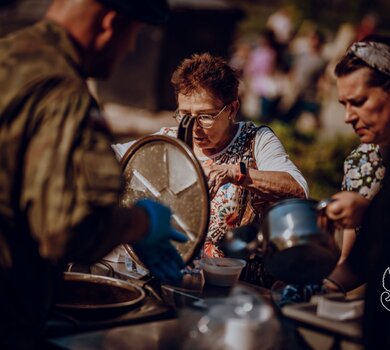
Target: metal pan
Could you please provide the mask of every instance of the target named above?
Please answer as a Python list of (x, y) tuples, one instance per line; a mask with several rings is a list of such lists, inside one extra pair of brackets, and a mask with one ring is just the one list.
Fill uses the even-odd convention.
[(125, 281), (107, 277), (80, 273), (64, 272), (63, 279), (56, 302), (56, 307), (60, 312), (69, 313), (76, 316), (95, 317), (113, 317), (128, 311), (142, 302), (145, 297), (145, 293), (143, 289), (132, 283)]

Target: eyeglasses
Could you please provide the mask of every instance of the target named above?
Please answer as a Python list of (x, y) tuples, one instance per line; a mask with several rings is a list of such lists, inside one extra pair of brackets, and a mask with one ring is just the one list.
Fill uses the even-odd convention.
[[(197, 122), (199, 126), (206, 129), (211, 128), (214, 124), (217, 118), (221, 115), (228, 105), (225, 105), (218, 113), (214, 115), (202, 113), (196, 116), (192, 116), (193, 117), (195, 117)], [(173, 118), (179, 123), (180, 123), (183, 118), (187, 115), (191, 117), (189, 114), (181, 114), (179, 110), (180, 109), (177, 109), (174, 114)]]

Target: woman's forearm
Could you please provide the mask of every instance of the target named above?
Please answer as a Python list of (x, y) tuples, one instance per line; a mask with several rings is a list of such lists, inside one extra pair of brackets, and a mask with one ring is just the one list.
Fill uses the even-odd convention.
[(347, 260), (338, 265), (336, 267), (329, 276), (329, 280), (335, 282), (343, 288), (347, 292), (352, 290), (358, 287), (366, 282), (364, 279), (353, 271), (348, 263), (348, 260)]
[(293, 197), (305, 198), (305, 192), (301, 185), (287, 172), (275, 171), (263, 171), (250, 168), (245, 179), (241, 184), (242, 186), (268, 200), (277, 200), (277, 199)]

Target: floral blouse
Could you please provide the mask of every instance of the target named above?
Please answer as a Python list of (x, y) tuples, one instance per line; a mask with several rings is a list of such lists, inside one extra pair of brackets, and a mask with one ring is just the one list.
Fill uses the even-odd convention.
[[(245, 196), (243, 187), (235, 185), (231, 183), (227, 183), (220, 188), (210, 204), (210, 221), (208, 233), (203, 250), (203, 255), (211, 257), (224, 257), (222, 250), (218, 247), (218, 243), (227, 230), (238, 227), (243, 208), (242, 200)], [(246, 162), (248, 167), (253, 167), (254, 162), (250, 145), (252, 140), (255, 136), (258, 129), (253, 123), (245, 123), (238, 136), (227, 149), (216, 157), (212, 158), (214, 164), (235, 164), (242, 161)], [(177, 133), (177, 128), (163, 128), (162, 133), (169, 136), (176, 137)], [(197, 158), (202, 163), (207, 162), (210, 158)]]
[(385, 168), (382, 157), (379, 152), (379, 146), (374, 144), (362, 144), (352, 152), (346, 159), (344, 163), (344, 178), (342, 184), (342, 190), (349, 191), (354, 191), (358, 192), (363, 196), (371, 200), (378, 192), (385, 174)]

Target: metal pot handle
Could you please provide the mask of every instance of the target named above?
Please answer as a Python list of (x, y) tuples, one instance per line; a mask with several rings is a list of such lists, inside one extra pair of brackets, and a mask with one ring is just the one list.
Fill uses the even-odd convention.
[(101, 264), (102, 265), (108, 269), (109, 276), (107, 277), (115, 278), (115, 273), (113, 267), (107, 262), (102, 260), (97, 263), (97, 264)]
[(70, 263), (68, 263), (67, 266), (66, 270), (64, 271), (68, 272), (72, 272), (72, 267), (73, 269), (74, 263), (72, 262)]
[(316, 207), (316, 210), (319, 211), (325, 210), (330, 203), (334, 201), (333, 199), (329, 198), (319, 201)]
[(328, 233), (330, 233), (333, 237), (334, 235), (335, 229), (334, 225), (334, 221), (330, 219), (327, 215), (325, 211), (328, 205), (335, 200), (331, 198), (327, 198), (318, 202), (316, 209), (318, 214), (317, 217), (317, 224), (322, 231)]

